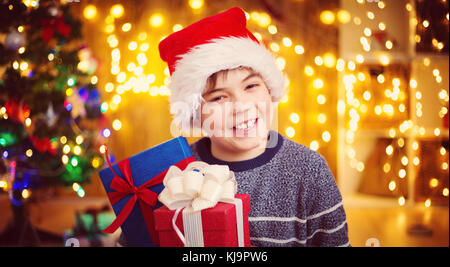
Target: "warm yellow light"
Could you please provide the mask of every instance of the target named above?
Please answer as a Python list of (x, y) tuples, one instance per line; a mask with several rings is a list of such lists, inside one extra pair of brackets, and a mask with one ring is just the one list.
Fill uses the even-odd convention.
[(137, 43), (134, 41), (133, 41), (129, 43), (128, 48), (128, 49), (132, 51), (136, 49), (137, 47)]
[(277, 43), (273, 42), (271, 43), (270, 44), (270, 49), (274, 52), (278, 52), (280, 49), (280, 47)]
[(294, 49), (296, 51), (294, 52), (300, 55), (304, 53), (305, 51), (303, 46), (301, 45), (296, 45)]
[(94, 19), (92, 18), (96, 17), (97, 11), (96, 7), (93, 5), (88, 5), (84, 8), (83, 13), (84, 17), (87, 19)]
[(382, 31), (383, 31), (387, 28), (386, 27), (385, 23), (381, 22), (378, 24), (378, 28)]
[(386, 173), (388, 173), (390, 171), (391, 167), (392, 166), (388, 163), (385, 163), (383, 167), (383, 171)]
[(122, 100), (120, 95), (114, 95), (113, 99), (112, 100), (113, 103), (117, 105), (122, 101), (120, 100)]
[(414, 166), (418, 166), (420, 163), (420, 159), (418, 157), (414, 157), (413, 162)]
[(203, 0), (189, 0), (189, 4), (192, 9), (199, 9), (203, 6), (204, 2)]
[(311, 142), (309, 148), (315, 151), (317, 151), (319, 149), (319, 145), (318, 141), (315, 141), (315, 140)]
[(113, 5), (110, 10), (110, 14), (114, 17), (116, 18), (120, 18), (123, 14), (124, 13), (124, 9), (122, 5), (120, 4), (115, 4), (117, 5)]
[(442, 195), (446, 197), (450, 196), (449, 195), (449, 189), (448, 188), (444, 188), (442, 191)]
[(335, 66), (336, 60), (335, 55), (332, 53), (326, 53), (327, 54), (324, 54), (323, 58), (324, 62), (324, 65), (329, 68), (331, 68)]
[(382, 109), (381, 106), (377, 105), (376, 105), (374, 110), (376, 115), (380, 115), (382, 113)]
[(318, 56), (316, 56), (314, 60), (316, 65), (321, 66), (323, 64), (323, 60), (322, 57)]
[(31, 157), (33, 154), (33, 153), (32, 149), (28, 149), (28, 151), (27, 149), (25, 153), (27, 157)]
[(314, 88), (319, 89), (323, 88), (324, 84), (323, 80), (319, 78), (315, 79), (313, 82), (313, 86)]
[(288, 37), (284, 37), (282, 40), (283, 45), (286, 47), (291, 47), (292, 45), (292, 40), (289, 38)]
[(404, 206), (405, 204), (405, 198), (402, 196), (398, 198), (398, 203), (400, 206)]
[(108, 92), (112, 92), (114, 89), (114, 84), (110, 82), (108, 82), (105, 86), (105, 91)]
[(370, 11), (368, 12), (367, 13), (367, 17), (371, 20), (373, 20), (375, 17), (374, 13)]
[(60, 141), (63, 145), (64, 144), (67, 142), (67, 137), (66, 136), (62, 136), (60, 139)]
[(32, 119), (29, 118), (25, 119), (25, 124), (28, 128), (30, 126), (32, 121), (30, 120)]
[(19, 67), (19, 63), (16, 61), (14, 61), (13, 64), (13, 68), (17, 70)]
[(0, 188), (1, 188), (5, 191), (7, 191), (8, 187), (8, 183), (6, 181), (2, 180), (0, 180)]
[(393, 44), (392, 41), (388, 40), (385, 42), (385, 47), (390, 50), (391, 49), (393, 48)]
[(396, 182), (394, 181), (390, 181), (389, 186), (388, 187), (390, 191), (394, 191), (396, 187)]
[(122, 25), (122, 31), (126, 32), (130, 31), (132, 26), (131, 23), (126, 23)]
[(406, 170), (404, 169), (400, 169), (398, 174), (401, 179), (402, 177), (402, 179), (406, 177)]
[(68, 146), (67, 144), (63, 146), (63, 153), (68, 154), (69, 153), (71, 149), (69, 145)]
[(339, 10), (337, 13), (337, 17), (339, 22), (345, 24), (350, 22), (351, 20), (351, 16), (349, 12), (345, 10)]
[(178, 24), (175, 24), (172, 29), (174, 33), (175, 32), (179, 31), (184, 28), (181, 26), (183, 25)]
[(285, 133), (286, 131), (286, 135), (290, 138), (292, 138), (295, 134), (295, 129), (292, 127), (287, 127)]
[(27, 70), (28, 68), (28, 63), (26, 62), (21, 62), (19, 68), (23, 71)]
[(372, 34), (372, 32), (370, 28), (366, 27), (367, 28), (364, 28), (363, 32), (365, 36), (370, 37)]
[(143, 53), (139, 53), (141, 54), (138, 54), (137, 58), (139, 65), (143, 66), (147, 64), (147, 58), (145, 54)]
[(264, 12), (260, 13), (254, 12), (252, 12), (252, 15), (256, 13), (257, 15), (253, 17), (257, 18), (255, 20), (256, 22), (259, 26), (264, 28), (270, 25), (271, 21), (272, 23), (270, 15)]
[(345, 68), (345, 62), (344, 60), (340, 58), (339, 60), (338, 58), (336, 65), (336, 69), (340, 72), (342, 72)]
[(150, 25), (154, 27), (159, 27), (163, 24), (164, 20), (163, 16), (161, 14), (157, 13), (155, 14), (153, 14), (150, 19)]
[(112, 125), (114, 130), (118, 131), (119, 130), (121, 129), (122, 125), (121, 121), (117, 119), (115, 120), (114, 120)]
[(403, 166), (406, 166), (408, 163), (408, 158), (405, 156), (404, 155), (401, 159), (401, 162)]
[(393, 146), (392, 145), (388, 145), (385, 150), (387, 155), (389, 155), (389, 156), (393, 154)]
[(322, 138), (325, 142), (329, 142), (331, 138), (331, 135), (328, 131), (324, 131), (322, 134)]
[(258, 32), (253, 32), (253, 34), (260, 43), (262, 40), (262, 35)]
[(333, 12), (328, 10), (325, 10), (320, 13), (320, 19), (322, 22), (323, 23), (329, 25), (329, 24), (333, 24), (335, 20), (335, 16)]
[(116, 62), (120, 60), (121, 54), (119, 49), (117, 48), (116, 48), (111, 51), (112, 61), (115, 61)]
[(394, 128), (390, 128), (388, 132), (389, 136), (389, 137), (394, 138), (396, 135), (396, 130)]
[(363, 96), (364, 100), (369, 101), (371, 98), (371, 93), (369, 91), (365, 91), (363, 94)]
[(80, 145), (81, 144), (82, 144), (84, 140), (83, 136), (79, 135), (76, 137), (76, 143)]
[(269, 27), (268, 25), (268, 30), (270, 34), (276, 34), (277, 32), (277, 27), (274, 25), (270, 25)]
[(424, 20), (422, 23), (422, 24), (426, 29), (430, 24), (428, 20)]
[(357, 55), (356, 56), (356, 62), (359, 62), (357, 63), (362, 64), (364, 61), (364, 56), (360, 54), (359, 54)]
[(389, 65), (390, 61), (389, 57), (387, 55), (383, 55), (379, 57), (379, 60), (382, 65), (385, 66)]
[(434, 130), (434, 134), (435, 136), (439, 136), (440, 134), (440, 129), (439, 128), (435, 128)]
[(447, 152), (445, 148), (441, 146), (440, 149), (440, 153), (443, 157)]
[(434, 178), (431, 178), (429, 182), (430, 189), (431, 188), (436, 188), (439, 184), (439, 183), (438, 179)]
[(77, 146), (74, 147), (74, 154), (76, 155), (80, 155), (82, 150), (81, 151), (81, 147), (77, 145)]
[(377, 81), (380, 83), (384, 83), (385, 79), (384, 75), (383, 74), (379, 74), (377, 77)]
[(321, 113), (320, 113), (317, 118), (318, 122), (322, 124), (324, 124), (326, 122), (327, 118), (325, 114)]
[(126, 74), (124, 72), (120, 72), (117, 76), (116, 78), (117, 82), (121, 83), (125, 82), (126, 78)]
[(295, 124), (299, 122), (300, 118), (298, 114), (296, 113), (291, 113), (290, 118), (291, 122), (295, 123)]
[(74, 184), (73, 182), (72, 189), (76, 192), (80, 189), (80, 185), (79, 184), (75, 182)]
[(318, 94), (317, 101), (317, 102), (321, 105), (325, 104), (326, 100), (326, 97), (324, 95), (320, 94), (319, 96)]
[(117, 47), (118, 43), (118, 41), (114, 36), (112, 39), (111, 37), (108, 41), (110, 47)]
[(428, 198), (424, 203), (424, 206), (428, 208), (429, 207), (431, 206), (431, 199)]
[(441, 169), (443, 170), (447, 170), (448, 168), (448, 163), (447, 162), (443, 162), (441, 165)]
[(306, 65), (308, 66), (305, 66), (304, 71), (307, 76), (312, 76), (314, 73), (314, 69), (310, 66)]
[(94, 168), (98, 168), (100, 165), (100, 160), (102, 160), (98, 157), (94, 157), (91, 162), (91, 163)]
[(31, 194), (31, 192), (27, 189), (23, 189), (22, 192), (22, 197), (25, 199), (29, 198)]

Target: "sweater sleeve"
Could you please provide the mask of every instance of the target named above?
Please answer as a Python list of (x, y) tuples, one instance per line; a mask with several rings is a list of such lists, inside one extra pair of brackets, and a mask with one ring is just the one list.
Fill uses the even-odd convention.
[(306, 190), (307, 192), (307, 215), (306, 219), (307, 233), (306, 246), (330, 246), (334, 247), (341, 246), (350, 246), (348, 236), (348, 230), (346, 216), (341, 196), (335, 180), (330, 170), (326, 161), (320, 154), (319, 159), (315, 161), (312, 175), (307, 179), (308, 183)]

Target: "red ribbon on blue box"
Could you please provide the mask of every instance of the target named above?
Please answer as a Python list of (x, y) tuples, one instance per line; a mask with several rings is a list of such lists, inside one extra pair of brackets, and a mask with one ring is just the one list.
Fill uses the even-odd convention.
[(159, 244), (159, 239), (155, 228), (153, 210), (163, 205), (157, 199), (158, 195), (163, 189), (163, 179), (170, 166), (175, 165), (181, 169), (184, 169), (191, 162), (195, 161), (186, 139), (180, 136), (119, 162), (113, 166), (109, 161), (108, 154), (106, 156), (109, 167), (99, 172), (103, 184), (114, 211), (116, 214), (116, 218), (110, 226), (103, 230), (106, 233), (113, 233), (121, 226), (128, 246), (155, 246)]

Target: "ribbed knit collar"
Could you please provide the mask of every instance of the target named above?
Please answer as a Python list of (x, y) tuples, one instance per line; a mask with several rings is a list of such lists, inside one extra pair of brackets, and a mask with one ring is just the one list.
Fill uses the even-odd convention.
[(283, 137), (277, 132), (273, 130), (269, 130), (269, 135), (268, 144), (264, 152), (260, 155), (252, 159), (240, 161), (235, 161), (231, 162), (225, 161), (218, 159), (211, 154), (211, 142), (209, 137), (204, 137), (197, 142), (196, 147), (201, 160), (209, 164), (228, 165), (231, 170), (237, 172), (244, 171), (256, 168), (265, 164), (271, 160), (279, 150), (281, 148), (283, 141)]

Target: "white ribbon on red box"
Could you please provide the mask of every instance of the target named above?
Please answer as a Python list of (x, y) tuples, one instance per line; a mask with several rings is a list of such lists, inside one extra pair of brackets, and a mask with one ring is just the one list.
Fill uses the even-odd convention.
[[(228, 165), (210, 165), (204, 162), (198, 161), (190, 163), (183, 172), (176, 166), (171, 166), (166, 175), (163, 183), (165, 187), (158, 197), (159, 201), (171, 210), (176, 210), (172, 220), (172, 224), (177, 234), (185, 246), (194, 247), (204, 247), (203, 230), (201, 218), (201, 210), (213, 207), (219, 202), (233, 203), (236, 207), (236, 212), (238, 239), (238, 246), (244, 247), (243, 222), (243, 213), (242, 200), (233, 198), (237, 191), (237, 185), (233, 171), (229, 170)], [(175, 224), (178, 214), (182, 209), (184, 236)]]

